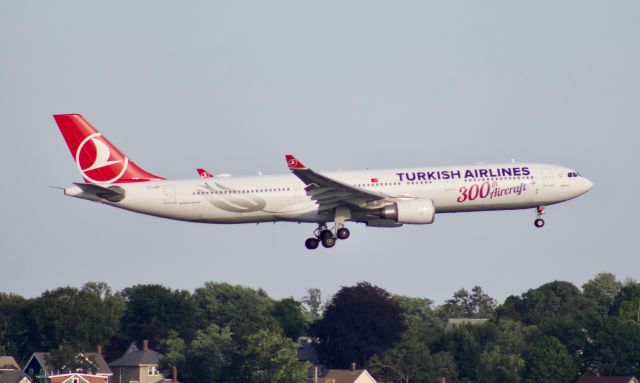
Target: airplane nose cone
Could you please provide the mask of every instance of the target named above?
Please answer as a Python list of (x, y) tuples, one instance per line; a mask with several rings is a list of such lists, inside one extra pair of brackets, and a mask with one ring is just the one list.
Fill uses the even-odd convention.
[(588, 179), (583, 177), (582, 180), (583, 181), (581, 186), (582, 190), (580, 194), (585, 193), (590, 190), (593, 186), (593, 182)]

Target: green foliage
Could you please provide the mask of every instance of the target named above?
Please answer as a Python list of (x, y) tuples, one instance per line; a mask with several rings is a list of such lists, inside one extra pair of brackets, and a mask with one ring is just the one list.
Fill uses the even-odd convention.
[(591, 339), (586, 345), (584, 352), (584, 357), (588, 366), (602, 375), (640, 375), (640, 325), (632, 321), (624, 320), (617, 317), (609, 317), (603, 319), (601, 322), (592, 324), (588, 330), (590, 334)]
[(545, 336), (538, 339), (525, 354), (525, 377), (524, 381), (528, 383), (569, 383), (574, 381), (577, 373), (577, 369), (573, 359), (563, 344), (557, 338), (550, 336)]
[(272, 308), (272, 315), (278, 322), (283, 331), (284, 335), (293, 340), (296, 340), (306, 332), (306, 322), (302, 312), (301, 303), (291, 298), (287, 298), (280, 301), (275, 302)]
[(196, 307), (190, 293), (183, 290), (172, 290), (160, 285), (137, 285), (123, 290), (122, 296), (126, 304), (121, 325), (126, 341), (138, 341), (142, 339), (149, 340), (151, 347), (157, 347), (160, 339), (168, 337), (170, 330), (174, 330), (189, 340), (197, 327), (196, 316)]
[(463, 288), (456, 291), (451, 299), (448, 299), (442, 309), (447, 318), (492, 318), (494, 314), (497, 305), (496, 301), (485, 293), (480, 286), (474, 286), (471, 292)]
[(69, 371), (82, 371), (91, 373), (95, 373), (97, 371), (96, 366), (96, 359), (92, 356), (88, 357), (83, 355), (81, 351), (68, 346), (62, 346), (57, 349), (49, 352), (47, 356), (47, 362), (51, 365), (54, 370), (58, 370), (66, 372)]
[(640, 324), (640, 284), (633, 281), (627, 281), (615, 297), (611, 306), (611, 314), (620, 318), (620, 319), (633, 321), (638, 324)]
[(496, 341), (489, 345), (480, 357), (479, 382), (512, 382), (516, 383), (521, 381), (521, 376), (525, 363), (523, 356), (527, 340), (535, 330), (534, 328), (528, 328), (524, 326), (519, 322), (508, 320), (504, 320), (499, 323), (499, 332)]
[(122, 303), (118, 295), (113, 295), (107, 285), (103, 283), (86, 284), (82, 289), (65, 287), (50, 291), (46, 291), (33, 302), (32, 315), (42, 340), (40, 345), (46, 350), (56, 349), (61, 345), (78, 351), (95, 350), (96, 346), (105, 343), (119, 331), (119, 320), (122, 310)]
[(448, 352), (453, 355), (456, 363), (459, 378), (463, 381), (476, 381), (477, 379), (480, 360), (481, 349), (479, 341), (474, 336), (470, 328), (463, 327), (448, 334), (443, 338), (441, 349)]
[(333, 298), (325, 310), (323, 318), (315, 322), (309, 332), (320, 340), (317, 349), (322, 361), (331, 368), (347, 368), (353, 362), (362, 365), (372, 356), (384, 351), (395, 343), (406, 328), (405, 321), (402, 310), (398, 304), (388, 292), (378, 287), (362, 281), (353, 287), (343, 287)]
[(33, 307), (32, 300), (28, 300), (18, 295), (2, 293), (0, 291), (0, 347), (1, 355), (14, 355), (19, 360), (26, 358), (34, 351), (38, 349), (40, 342), (40, 336), (35, 322), (31, 313)]
[(622, 287), (622, 283), (617, 280), (614, 274), (602, 272), (597, 275), (582, 286), (584, 296), (595, 304), (600, 314), (606, 316), (609, 312), (615, 298)]
[(391, 348), (380, 354), (377, 354), (368, 360), (367, 367), (371, 373), (375, 375), (377, 380), (383, 381), (406, 382), (429, 382), (435, 379), (435, 372), (434, 363), (429, 349), (426, 343), (417, 335), (408, 330), (402, 336), (398, 342)]
[(230, 369), (232, 364), (235, 353), (233, 342), (229, 328), (220, 328), (213, 323), (205, 329), (196, 331), (193, 341), (190, 343), (188, 352), (186, 356), (187, 367), (185, 369), (184, 380), (190, 382), (225, 382), (231, 373)]
[(528, 291), (520, 297), (514, 296), (509, 297), (498, 311), (499, 317), (505, 317), (520, 321), (529, 324), (540, 325), (551, 320), (583, 318), (591, 313), (596, 312), (597, 308), (593, 302), (585, 298), (577, 287), (568, 282), (554, 281)]
[(434, 372), (437, 378), (441, 378), (444, 377), (446, 381), (456, 381), (458, 378), (457, 368), (454, 356), (451, 352), (441, 351), (433, 354), (433, 366)]
[(172, 373), (173, 366), (183, 373), (185, 365), (186, 345), (184, 340), (180, 337), (178, 332), (174, 330), (170, 330), (167, 337), (167, 338), (159, 340), (159, 346), (164, 352), (165, 357), (160, 362), (160, 370), (168, 376)]
[[(640, 284), (630, 280), (621, 285), (611, 273), (600, 273), (583, 285), (584, 293), (569, 283), (556, 281), (508, 298), (497, 310), (497, 321), (493, 315), (495, 302), (476, 286), (471, 292), (461, 289), (443, 305), (435, 308), (429, 299), (391, 295), (383, 289), (364, 282), (340, 290), (323, 310), (320, 291), (312, 288), (300, 303), (291, 298), (275, 301), (263, 291), (221, 283), (207, 283), (192, 294), (155, 285), (137, 285), (114, 294), (105, 283), (88, 283), (81, 288), (64, 287), (44, 292), (38, 298), (26, 299), (16, 295), (0, 293), (0, 353), (12, 354), (24, 362), (33, 351), (51, 351), (50, 362), (59, 369), (92, 369), (92, 363), (77, 353), (94, 350), (98, 344), (106, 345), (108, 361), (120, 357), (131, 340), (149, 339), (152, 347), (167, 355), (160, 366), (168, 374), (173, 366), (178, 368), (181, 381), (186, 383), (207, 382), (243, 383), (254, 382), (302, 382), (307, 368), (296, 360), (296, 343), (291, 341), (301, 335), (312, 318), (310, 334), (320, 339), (317, 351), (330, 368), (348, 368), (352, 362), (369, 367), (381, 380), (403, 382), (431, 382), (441, 376), (460, 382), (570, 382), (577, 373), (597, 373), (603, 375), (640, 375)], [(448, 333), (444, 333), (444, 321), (449, 315), (472, 317), (486, 316), (493, 319), (480, 325), (464, 325)]]
[(429, 298), (416, 298), (398, 295), (394, 295), (394, 299), (401, 308), (407, 325), (409, 329), (413, 329), (414, 333), (419, 333), (421, 338), (429, 344), (440, 337), (444, 334), (444, 329), (445, 323), (431, 307), (433, 303)]
[(309, 321), (314, 321), (318, 319), (322, 316), (323, 304), (321, 290), (316, 288), (310, 288), (306, 290), (308, 294), (302, 298), (302, 302), (304, 310), (308, 317)]
[(204, 286), (195, 290), (193, 297), (197, 306), (201, 327), (213, 323), (220, 327), (231, 327), (234, 336), (243, 338), (263, 329), (277, 332), (281, 330), (278, 321), (270, 314), (275, 302), (262, 290), (255, 290), (250, 288), (222, 283), (207, 282)]
[(298, 362), (296, 352), (298, 345), (294, 342), (278, 333), (271, 332), (266, 330), (261, 330), (247, 338), (247, 344), (242, 354), (243, 361), (241, 369), (242, 382), (251, 383), (299, 383), (304, 381), (309, 365)]

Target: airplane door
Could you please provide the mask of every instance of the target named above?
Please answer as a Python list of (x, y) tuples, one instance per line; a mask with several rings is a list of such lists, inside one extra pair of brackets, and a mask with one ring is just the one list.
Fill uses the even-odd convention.
[(548, 168), (542, 168), (543, 182), (543, 186), (553, 186), (554, 184), (554, 180), (552, 171)]
[(175, 204), (176, 202), (176, 198), (175, 185), (166, 185), (168, 186), (164, 186), (164, 203), (167, 204)]

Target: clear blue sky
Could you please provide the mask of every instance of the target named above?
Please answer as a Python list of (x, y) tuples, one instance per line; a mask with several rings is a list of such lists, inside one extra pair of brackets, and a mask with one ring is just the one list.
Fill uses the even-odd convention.
[[(0, 6), (0, 202), (0, 290), (34, 297), (47, 289), (99, 280), (117, 289), (145, 282), (192, 290), (210, 280), (264, 288), (271, 296), (300, 298), (310, 286), (329, 294), (364, 279), (395, 293), (432, 298), (439, 304), (459, 288), (480, 285), (498, 300), (556, 279), (580, 285), (601, 271), (612, 271), (620, 278), (640, 278), (638, 251), (638, 129), (640, 121), (640, 1), (493, 1), (487, 2), (269, 1), (170, 1), (1, 1)], [(548, 208), (547, 225), (541, 231), (533, 228), (534, 211), (490, 212), (438, 216), (434, 225), (382, 230), (351, 225), (353, 237), (330, 250), (307, 251), (302, 243), (314, 229), (312, 225), (278, 224), (227, 226), (171, 222), (65, 197), (45, 185), (64, 186), (81, 179), (51, 115), (57, 113), (81, 113), (136, 162), (153, 173), (172, 178), (194, 178), (196, 167), (242, 175), (285, 173), (284, 153), (293, 152), (306, 164), (319, 170), (446, 165), (517, 160), (553, 163), (575, 168), (596, 183), (593, 189), (581, 198)]]

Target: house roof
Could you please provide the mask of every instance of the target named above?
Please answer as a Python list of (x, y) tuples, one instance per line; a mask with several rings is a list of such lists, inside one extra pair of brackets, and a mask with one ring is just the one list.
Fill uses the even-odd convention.
[(585, 375), (581, 375), (576, 381), (576, 383), (639, 383), (638, 379), (633, 376), (601, 376)]
[[(94, 352), (86, 352), (84, 353), (79, 353), (78, 356), (83, 356), (89, 360), (89, 361), (93, 360), (96, 368), (96, 373), (106, 375), (112, 375), (113, 373), (104, 359), (101, 354)], [(44, 352), (35, 352), (29, 360), (25, 366), (25, 370), (28, 367), (34, 357), (42, 368), (46, 371), (54, 371), (53, 367), (48, 362), (48, 353)]]
[(363, 381), (376, 382), (371, 376), (365, 369), (355, 370), (341, 370), (331, 369), (325, 376), (322, 381), (324, 383), (354, 383), (364, 374), (368, 379)]
[(28, 375), (23, 372), (19, 371), (0, 371), (0, 383), (17, 383), (21, 382), (21, 381), (26, 378), (30, 383), (30, 377), (29, 379)]
[(145, 365), (158, 365), (161, 359), (164, 358), (164, 355), (153, 350), (147, 349), (148, 350), (137, 351), (126, 353), (120, 358), (116, 360), (109, 363), (109, 366), (114, 367), (127, 367)]
[(0, 370), (20, 370), (20, 367), (13, 356), (0, 356)]

